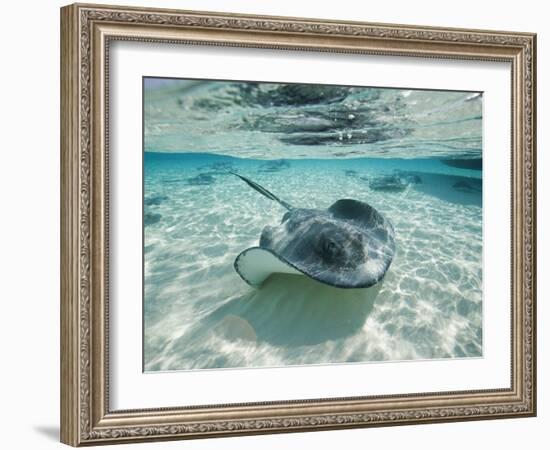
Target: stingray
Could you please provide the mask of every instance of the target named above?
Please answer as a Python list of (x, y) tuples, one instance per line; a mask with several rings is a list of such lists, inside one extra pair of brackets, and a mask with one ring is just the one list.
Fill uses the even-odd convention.
[(358, 176), (358, 171), (349, 169), (344, 171), (346, 177), (352, 177), (354, 178)]
[(402, 183), (406, 185), (410, 185), (423, 184), (423, 181), (421, 177), (417, 174), (413, 172), (400, 170), (401, 169), (398, 169), (394, 170), (393, 176), (398, 178)]
[(469, 183), (466, 181), (460, 180), (455, 183), (454, 183), (452, 187), (456, 190), (463, 192), (467, 192), (469, 193), (476, 192), (480, 192), (482, 191), (478, 188), (473, 186)]
[(282, 273), (305, 275), (319, 282), (339, 288), (367, 288), (375, 285), (383, 279), (392, 262), (395, 251), (394, 230), (392, 224), (374, 208), (366, 203), (351, 199), (339, 199), (327, 209), (297, 208), (282, 200), (255, 182), (243, 176), (233, 173), (251, 187), (269, 199), (275, 201), (286, 210), (279, 225), (264, 227), (258, 245), (244, 250), (235, 258), (234, 268), (244, 281), (253, 286), (260, 286), (272, 273)]
[(198, 175), (187, 179), (187, 183), (188, 185), (197, 186), (210, 185), (214, 183), (216, 179), (211, 175), (202, 173)]
[(419, 184), (423, 184), (423, 180), (422, 179), (419, 175), (415, 174), (406, 174), (404, 177), (405, 182), (408, 184), (414, 184), (412, 185)]
[(168, 199), (168, 197), (164, 195), (155, 195), (150, 197), (146, 197), (144, 201), (144, 205), (149, 206), (157, 206), (161, 204), (163, 202)]
[(150, 213), (148, 212), (144, 214), (143, 218), (143, 222), (144, 226), (147, 226), (152, 225), (159, 222), (162, 218), (161, 214), (155, 213)]
[(399, 192), (405, 190), (407, 186), (407, 184), (403, 182), (399, 176), (395, 175), (386, 175), (374, 178), (369, 181), (369, 185), (370, 189), (379, 191), (394, 192)]
[(283, 159), (279, 160), (269, 161), (260, 165), (260, 172), (277, 172), (290, 168), (290, 163), (287, 161)]

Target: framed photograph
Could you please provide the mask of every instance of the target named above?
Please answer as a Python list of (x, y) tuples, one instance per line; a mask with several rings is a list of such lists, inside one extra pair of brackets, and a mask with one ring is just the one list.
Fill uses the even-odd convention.
[(72, 446), (115, 443), (533, 416), (536, 412), (535, 265), (536, 258), (535, 149), (536, 35), (529, 33), (459, 29), (74, 4), (61, 9), (61, 320), (61, 441)]

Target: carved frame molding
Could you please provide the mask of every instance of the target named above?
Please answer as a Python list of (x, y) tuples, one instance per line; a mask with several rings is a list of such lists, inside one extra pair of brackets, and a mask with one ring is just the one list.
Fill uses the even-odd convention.
[[(320, 20), (75, 4), (61, 9), (61, 184), (61, 230), (62, 236), (61, 265), (61, 441), (74, 446), (134, 441), (318, 430), (338, 428), (529, 416), (536, 415), (536, 292), (535, 130), (536, 40), (535, 34), (346, 22)], [(114, 40), (217, 45), (310, 51), (346, 52), (438, 58), (509, 61), (512, 68), (512, 249), (512, 383), (510, 389), (310, 400), (131, 411), (110, 411), (108, 390), (108, 201), (108, 80), (109, 44)]]

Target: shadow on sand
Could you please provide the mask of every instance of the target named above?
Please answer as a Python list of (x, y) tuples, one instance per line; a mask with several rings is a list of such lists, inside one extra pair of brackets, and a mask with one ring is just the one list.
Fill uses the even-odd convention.
[(372, 309), (382, 283), (368, 289), (341, 289), (322, 284), (303, 276), (274, 274), (258, 289), (252, 289), (244, 295), (233, 299), (216, 310), (206, 320), (212, 323), (214, 332), (218, 333), (230, 340), (244, 339), (250, 341), (263, 341), (276, 346), (289, 346), (312, 345), (331, 340), (344, 338), (357, 332), (364, 324)]

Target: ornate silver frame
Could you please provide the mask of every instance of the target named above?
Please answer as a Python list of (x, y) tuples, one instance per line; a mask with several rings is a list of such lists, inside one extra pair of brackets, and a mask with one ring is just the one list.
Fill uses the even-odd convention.
[[(335, 21), (76, 4), (61, 8), (61, 396), (61, 441), (74, 446), (168, 439), (192, 438), (467, 420), (534, 416), (536, 412), (536, 286), (535, 135), (536, 38), (535, 34)], [(413, 56), (417, 57), (507, 61), (512, 67), (512, 290), (512, 328), (511, 386), (507, 389), (346, 398), (245, 404), (191, 408), (186, 407), (151, 410), (110, 411), (108, 392), (108, 170), (108, 112), (106, 108), (109, 44), (114, 40), (129, 40), (248, 47)]]

